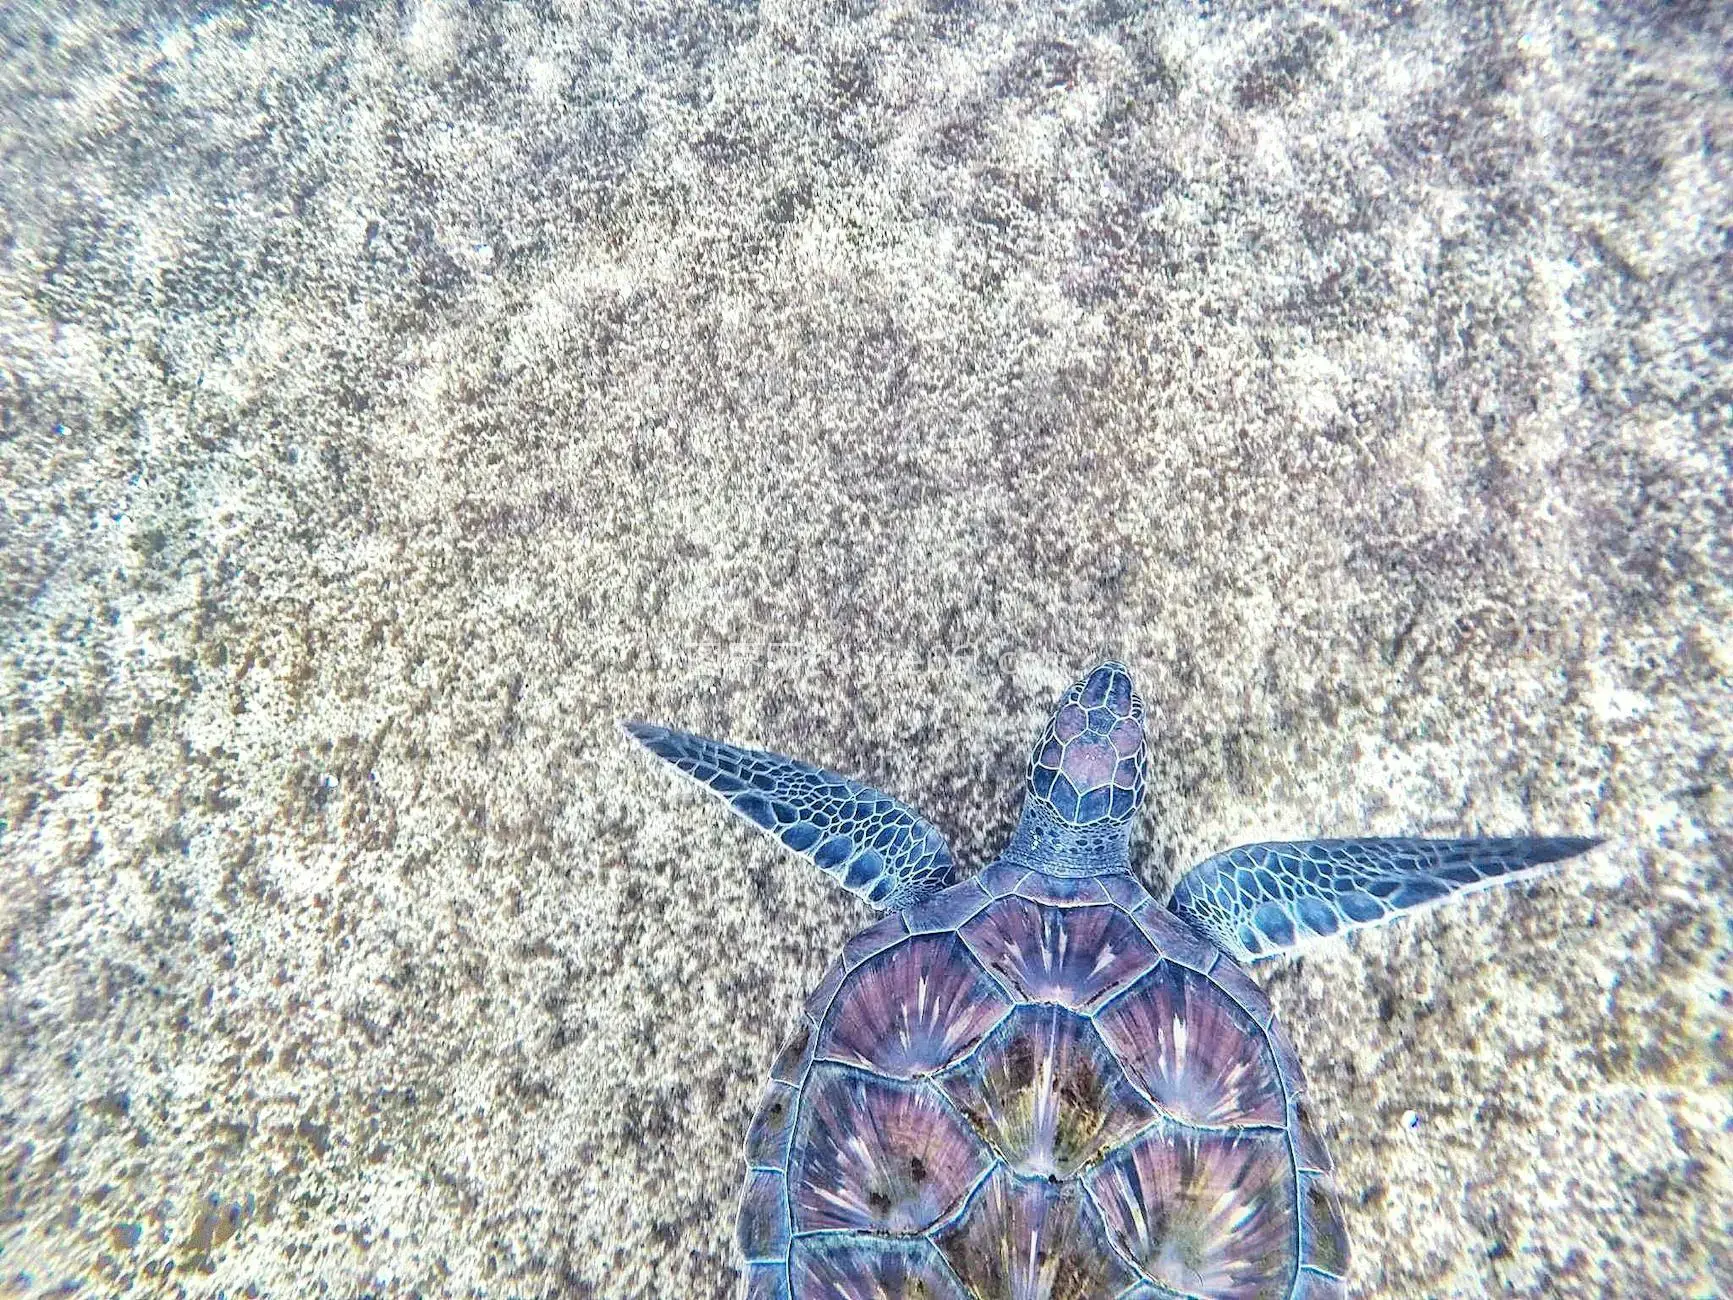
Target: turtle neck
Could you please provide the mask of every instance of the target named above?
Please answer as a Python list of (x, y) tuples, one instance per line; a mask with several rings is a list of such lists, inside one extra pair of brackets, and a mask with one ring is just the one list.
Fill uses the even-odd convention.
[(1080, 826), (1060, 820), (1043, 801), (1032, 797), (1025, 802), (1019, 824), (1000, 858), (1024, 864), (1053, 876), (1079, 878), (1129, 873), (1129, 822), (1102, 821)]

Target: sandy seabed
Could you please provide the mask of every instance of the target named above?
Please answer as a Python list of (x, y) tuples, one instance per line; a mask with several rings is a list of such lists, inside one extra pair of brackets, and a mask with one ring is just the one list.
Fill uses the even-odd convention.
[(967, 3), (146, 6), (73, 2), (0, 12), (0, 1295), (726, 1297), (740, 1137), (777, 1039), (864, 909), (652, 765), (613, 726), (634, 715), (799, 753), (903, 795), (945, 828), (968, 871), (989, 860), (1014, 821), (1025, 749), (1058, 690), (1098, 653), (1125, 657), (1152, 707), (1158, 752), (1134, 860), (1154, 890), (1225, 844), (1318, 834), (1588, 832), (1609, 844), (1546, 882), (1477, 898), (1257, 972), (1296, 1041), (1340, 1168), (1360, 1296), (1706, 1297), (1733, 1293), (1733, 880), (1733, 9), (1712, 3), (971, 4)]

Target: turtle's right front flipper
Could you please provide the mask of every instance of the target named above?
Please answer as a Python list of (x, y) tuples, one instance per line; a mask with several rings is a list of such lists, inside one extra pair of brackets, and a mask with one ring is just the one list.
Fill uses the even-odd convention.
[(1227, 850), (1194, 867), (1178, 884), (1167, 906), (1241, 961), (1254, 961), (1326, 937), (1431, 905), (1458, 894), (1535, 875), (1552, 864), (1587, 851), (1601, 841), (1590, 837), (1453, 839), (1374, 838), (1250, 844)]
[(772, 752), (741, 748), (692, 734), (641, 722), (625, 722), (624, 730), (655, 754), (721, 798), (735, 812), (820, 867), (848, 889), (881, 909), (900, 910), (917, 904), (951, 883), (954, 862), (942, 834), (910, 807), (856, 781)]

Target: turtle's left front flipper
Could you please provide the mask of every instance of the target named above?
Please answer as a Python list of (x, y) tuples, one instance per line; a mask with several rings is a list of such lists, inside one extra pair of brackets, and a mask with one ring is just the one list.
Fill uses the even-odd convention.
[(735, 813), (779, 838), (783, 844), (813, 862), (848, 889), (881, 909), (900, 910), (917, 904), (951, 883), (954, 861), (942, 834), (908, 805), (856, 781), (769, 751), (745, 749), (689, 733), (640, 722), (622, 723), (628, 735), (721, 798)]
[(1251, 844), (1227, 850), (1194, 867), (1177, 885), (1168, 907), (1241, 961), (1258, 960), (1347, 930), (1375, 923), (1490, 885), (1529, 878), (1602, 842), (1589, 837), (1450, 839), (1375, 838)]

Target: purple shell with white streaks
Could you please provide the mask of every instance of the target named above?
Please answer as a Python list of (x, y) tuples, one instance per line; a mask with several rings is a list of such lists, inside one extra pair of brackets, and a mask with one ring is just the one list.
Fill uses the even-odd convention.
[(1095, 1300), (1148, 1300), (1176, 1295), (1287, 1299), (1344, 1295), (1348, 1248), (1328, 1155), (1309, 1117), (1298, 1059), (1261, 993), (1240, 968), (1124, 875), (1067, 881), (1003, 863), (855, 936), (815, 994), (778, 1058), (746, 1140), (748, 1170), (737, 1228), (747, 1300)]

